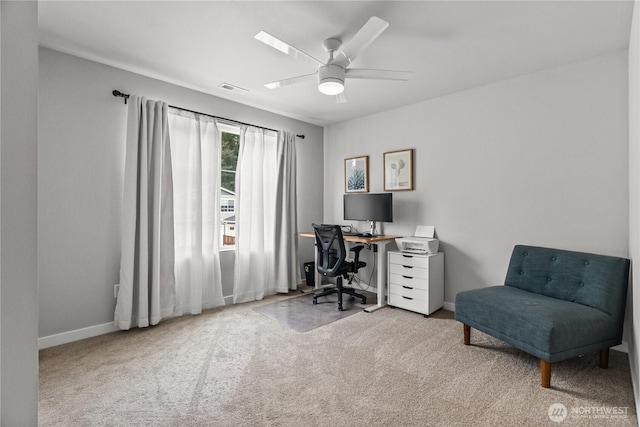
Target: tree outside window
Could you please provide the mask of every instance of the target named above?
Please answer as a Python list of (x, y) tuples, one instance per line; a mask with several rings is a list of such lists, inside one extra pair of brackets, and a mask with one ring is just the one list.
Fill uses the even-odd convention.
[(236, 171), (239, 147), (239, 133), (221, 131), (221, 183), (220, 196), (221, 198), (220, 205), (221, 214), (222, 246), (231, 246), (235, 245), (236, 226), (235, 217), (235, 187)]

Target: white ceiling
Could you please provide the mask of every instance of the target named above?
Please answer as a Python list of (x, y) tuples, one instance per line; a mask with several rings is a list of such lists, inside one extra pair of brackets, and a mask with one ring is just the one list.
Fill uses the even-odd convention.
[[(39, 6), (39, 37), (41, 45), (319, 125), (326, 125), (386, 110), (616, 50), (628, 48), (633, 1), (420, 1), (339, 1), (335, 2), (301, 1), (290, 2), (188, 1), (40, 1)], [(390, 23), (389, 28), (353, 63), (353, 67), (405, 70), (414, 72), (409, 82), (362, 80), (346, 80), (347, 103), (337, 105), (332, 97), (320, 94), (313, 80), (273, 90), (263, 87), (264, 83), (316, 71), (312, 62), (288, 56), (254, 39), (255, 33), (265, 30), (323, 61), (329, 58), (320, 43), (331, 36), (346, 41), (374, 14)], [(248, 89), (242, 96), (217, 87), (224, 82)]]

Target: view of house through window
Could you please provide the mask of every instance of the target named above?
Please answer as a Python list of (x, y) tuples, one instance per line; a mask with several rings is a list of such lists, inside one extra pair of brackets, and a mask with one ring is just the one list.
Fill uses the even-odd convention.
[(224, 246), (231, 246), (235, 245), (236, 228), (235, 203), (235, 186), (236, 172), (239, 144), (239, 130), (225, 125), (221, 133), (221, 178), (220, 201), (220, 209), (222, 244)]

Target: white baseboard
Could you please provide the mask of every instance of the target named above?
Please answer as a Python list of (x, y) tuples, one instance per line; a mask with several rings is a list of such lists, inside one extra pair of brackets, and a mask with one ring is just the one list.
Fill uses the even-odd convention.
[(624, 341), (619, 345), (614, 347), (611, 347), (611, 350), (614, 350), (629, 354), (629, 349), (628, 342)]
[(119, 330), (114, 322), (103, 324), (57, 334), (44, 337), (38, 338), (38, 348), (43, 349), (76, 341), (101, 335), (117, 331)]
[[(38, 338), (38, 349), (40, 350), (55, 346), (69, 343), (121, 330), (116, 326), (115, 322), (102, 324), (70, 331), (43, 337)], [(226, 305), (233, 304), (233, 295), (223, 297)]]
[(455, 312), (455, 304), (450, 302), (445, 301), (443, 305), (443, 308), (446, 310), (450, 311)]

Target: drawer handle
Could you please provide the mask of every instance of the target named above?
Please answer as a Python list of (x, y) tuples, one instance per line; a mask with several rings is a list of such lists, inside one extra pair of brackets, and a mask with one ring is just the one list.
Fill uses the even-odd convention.
[(408, 279), (412, 279), (414, 278), (409, 276), (403, 275), (401, 276), (404, 278)]
[(403, 285), (402, 287), (406, 289), (414, 290), (413, 289), (415, 288), (406, 286)]
[(403, 298), (409, 300), (413, 300), (413, 298), (404, 296), (402, 296)]
[(413, 266), (405, 265), (401, 265), (405, 268), (409, 268), (409, 269), (413, 268)]
[(413, 256), (409, 255), (408, 255), (403, 254), (402, 256), (406, 258), (413, 258)]

